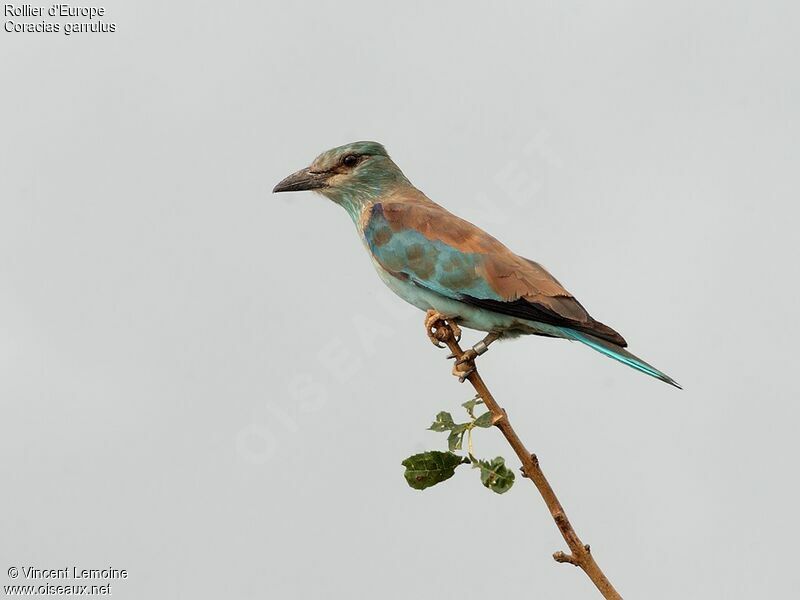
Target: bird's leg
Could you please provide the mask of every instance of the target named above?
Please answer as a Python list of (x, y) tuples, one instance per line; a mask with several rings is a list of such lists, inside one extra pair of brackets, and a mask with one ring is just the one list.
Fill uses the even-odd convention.
[[(489, 332), (483, 339), (464, 352), (456, 361), (453, 368), (453, 375), (459, 378), (461, 383), (475, 370), (475, 366), (474, 362), (477, 357), (488, 351), (489, 345), (500, 338), (502, 334), (495, 332)], [(447, 358), (456, 358), (451, 353)]]
[(445, 320), (454, 334), (456, 341), (460, 341), (461, 335), (461, 330), (455, 321), (430, 308), (426, 313), (425, 326), (428, 337), (433, 344), (438, 347), (445, 347), (441, 342), (445, 340), (437, 338), (437, 333), (441, 327), (445, 326)]

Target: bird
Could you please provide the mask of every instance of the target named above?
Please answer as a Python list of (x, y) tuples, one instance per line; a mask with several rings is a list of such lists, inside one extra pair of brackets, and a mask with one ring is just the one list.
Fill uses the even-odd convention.
[(372, 141), (357, 141), (330, 149), (317, 156), (309, 166), (286, 177), (274, 187), (273, 192), (314, 191), (341, 206), (351, 218), (380, 278), (400, 298), (426, 312), (426, 327), (438, 319), (446, 319), (460, 336), (460, 326), (487, 333), (481, 341), (466, 350), (456, 363), (454, 373), (462, 381), (474, 368), (474, 360), (498, 340), (533, 335), (577, 341), (610, 358), (680, 389), (680, 385), (672, 378), (628, 351), (626, 340), (612, 328), (593, 318), (578, 300), (539, 263), (516, 254), (494, 237), (436, 203), (413, 185), (391, 158), (382, 144)]

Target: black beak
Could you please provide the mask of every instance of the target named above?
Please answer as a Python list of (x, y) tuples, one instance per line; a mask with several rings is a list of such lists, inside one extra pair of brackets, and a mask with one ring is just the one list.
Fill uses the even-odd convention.
[(306, 168), (290, 175), (278, 183), (273, 189), (273, 193), (282, 192), (312, 190), (322, 188), (327, 186), (326, 180), (331, 173), (318, 172), (314, 172)]

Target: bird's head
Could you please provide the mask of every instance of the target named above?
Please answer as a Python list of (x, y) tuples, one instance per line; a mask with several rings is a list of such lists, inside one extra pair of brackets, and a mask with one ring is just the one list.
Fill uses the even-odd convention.
[(360, 141), (337, 147), (322, 153), (307, 167), (288, 176), (276, 185), (272, 192), (313, 190), (350, 209), (364, 201), (377, 197), (398, 185), (409, 184), (407, 179), (391, 159), (382, 144), (371, 141)]

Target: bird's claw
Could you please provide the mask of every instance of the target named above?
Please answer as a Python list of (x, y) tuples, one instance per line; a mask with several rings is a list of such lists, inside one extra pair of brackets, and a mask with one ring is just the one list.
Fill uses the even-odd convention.
[(461, 339), (461, 330), (457, 324), (440, 313), (433, 310), (428, 310), (426, 314), (425, 325), (426, 331), (431, 342), (436, 346), (442, 348), (446, 346), (442, 343), (448, 341), (451, 337), (457, 341)]
[(431, 342), (437, 347), (441, 348), (446, 347), (442, 343), (446, 339), (444, 334), (446, 334), (446, 325), (443, 316), (439, 313), (429, 309), (426, 314), (425, 323), (426, 332)]
[[(438, 347), (445, 347), (446, 343), (453, 341), (457, 342), (461, 340), (462, 331), (455, 321), (432, 309), (427, 311), (425, 321), (426, 332), (431, 342)], [(480, 354), (471, 348), (461, 354), (455, 362), (452, 373), (463, 383), (475, 369), (474, 359)], [(451, 359), (456, 358), (456, 353), (450, 353), (446, 358)]]
[(456, 363), (453, 368), (452, 374), (458, 378), (459, 383), (463, 383), (475, 370), (474, 363)]
[[(478, 354), (471, 348), (465, 351), (456, 361), (453, 367), (452, 374), (458, 378), (460, 383), (463, 383), (476, 369), (474, 361)], [(451, 354), (451, 358), (455, 358), (455, 356)]]

